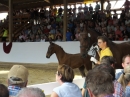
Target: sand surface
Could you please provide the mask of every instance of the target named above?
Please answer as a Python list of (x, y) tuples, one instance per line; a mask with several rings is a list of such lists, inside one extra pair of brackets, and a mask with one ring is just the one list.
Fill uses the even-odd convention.
[[(33, 64), (29, 63), (31, 64), (26, 63), (28, 64), (24, 63), (25, 64), (21, 63), (10, 63), (0, 62), (0, 83), (1, 83), (7, 86), (7, 79), (8, 73), (11, 67), (15, 64), (19, 64), (23, 65), (28, 68), (29, 72), (29, 76), (28, 85), (39, 84), (53, 82), (55, 81), (55, 74), (57, 70), (58, 64), (58, 63), (41, 64)], [(81, 77), (80, 73), (78, 69), (74, 69), (75, 77), (76, 78), (81, 78)], [(46, 97), (50, 97), (50, 95), (46, 95)]]
[[(25, 64), (21, 63), (23, 64), (19, 63), (6, 63), (0, 62), (0, 83), (4, 83), (3, 84), (7, 85), (7, 79), (8, 73), (10, 69), (13, 64), (19, 64), (23, 65), (27, 67), (29, 71), (29, 76), (28, 85), (39, 84), (43, 83), (54, 82), (55, 80), (55, 74), (57, 70), (58, 64), (58, 63), (41, 64)], [(78, 69), (74, 69), (75, 74), (75, 78), (76, 77), (82, 78), (81, 77), (80, 73)]]

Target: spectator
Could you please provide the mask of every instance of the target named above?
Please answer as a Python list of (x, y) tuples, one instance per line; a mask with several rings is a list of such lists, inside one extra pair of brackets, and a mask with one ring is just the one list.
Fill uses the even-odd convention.
[(59, 82), (61, 86), (54, 88), (52, 93), (51, 96), (52, 97), (82, 97), (81, 92), (79, 88), (76, 84), (72, 83), (74, 78), (74, 72), (72, 68), (67, 65), (61, 65), (63, 66), (59, 67), (56, 73), (56, 81), (58, 81)]
[(111, 9), (111, 4), (109, 0), (106, 2), (108, 3), (106, 7), (106, 11), (110, 11)]
[(8, 89), (5, 85), (1, 84), (0, 85), (0, 97), (9, 97), (9, 93)]
[(124, 4), (123, 3), (122, 8), (124, 6), (125, 7), (125, 11), (128, 10), (129, 10), (130, 2), (127, 0), (126, 0)]
[[(128, 54), (129, 55), (125, 55), (122, 59), (122, 66), (124, 69), (129, 65), (130, 67), (130, 55)], [(120, 76), (120, 75), (124, 73), (124, 72), (123, 68), (122, 71), (116, 74), (116, 79), (118, 80)]]
[(22, 88), (24, 89), (20, 90), (16, 97), (45, 97), (45, 95), (41, 89), (37, 88)]
[(115, 60), (112, 56), (106, 56), (102, 57), (100, 64), (101, 63), (102, 64), (106, 64), (111, 65), (114, 69), (116, 61)]
[(99, 6), (98, 1), (96, 1), (95, 11), (98, 12), (100, 9), (100, 4)]
[(124, 36), (124, 41), (130, 41), (130, 37), (129, 39), (127, 35)]
[(66, 35), (66, 41), (72, 41), (73, 39), (73, 35), (68, 28)]
[(120, 76), (118, 80), (122, 85), (125, 91), (125, 97), (130, 97), (130, 65), (127, 65), (125, 69), (124, 67), (124, 71)]
[(6, 42), (6, 38), (8, 37), (8, 30), (5, 28), (3, 28), (4, 31), (2, 37), (2, 42)]
[[(95, 46), (98, 52), (99, 55), (100, 57), (99, 61), (93, 57), (91, 57), (91, 59), (90, 60), (93, 61), (94, 63), (96, 63), (96, 64), (100, 64), (101, 59), (103, 56), (113, 56), (113, 55), (110, 49), (107, 45), (108, 44), (108, 39), (105, 36), (99, 36), (97, 39), (98, 39), (98, 46)], [(99, 51), (99, 48), (101, 48), (101, 51)], [(100, 46), (98, 47), (98, 46)]]
[(17, 94), (21, 89), (21, 88), (26, 87), (28, 80), (28, 73), (29, 75), (27, 68), (21, 65), (13, 65), (13, 66), (10, 70), (8, 76), (8, 83), (9, 87), (8, 85), (9, 95), (11, 97), (15, 97)]
[[(122, 85), (115, 79), (115, 69), (114, 71), (115, 59), (111, 56), (104, 56), (101, 61), (101, 65), (95, 67), (93, 70), (96, 69), (101, 71), (104, 70), (108, 72), (112, 75), (113, 78), (112, 78), (114, 85), (114, 94), (113, 92), (114, 97), (124, 97), (124, 93)], [(83, 97), (84, 97), (90, 97), (87, 90), (84, 88), (87, 86), (85, 82), (84, 85), (82, 92)], [(84, 95), (85, 93), (85, 96)]]
[(93, 6), (92, 8), (91, 4), (89, 4), (89, 12), (92, 13), (93, 11)]
[(113, 80), (112, 82), (112, 77), (109, 73), (109, 72), (102, 70), (103, 71), (99, 70), (101, 71), (97, 70), (93, 70), (89, 71), (86, 77), (86, 81), (87, 87), (86, 87), (89, 93), (90, 97), (115, 97), (112, 95), (114, 91)]

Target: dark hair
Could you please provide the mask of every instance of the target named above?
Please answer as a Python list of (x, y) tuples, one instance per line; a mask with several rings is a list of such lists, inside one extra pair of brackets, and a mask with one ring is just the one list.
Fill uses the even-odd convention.
[(0, 97), (9, 97), (9, 93), (8, 89), (5, 85), (1, 84), (0, 85)]
[(122, 63), (124, 63), (126, 57), (130, 57), (130, 54), (125, 55), (122, 59)]
[(61, 74), (62, 78), (61, 76), (61, 81), (66, 82), (72, 82), (74, 78), (74, 72), (72, 68), (67, 65), (63, 65), (59, 67), (57, 71), (58, 71), (58, 76), (60, 76)]
[(104, 64), (104, 63), (108, 65), (112, 65), (113, 63), (113, 66), (116, 62), (114, 58), (115, 57), (109, 56), (105, 56), (101, 58), (101, 62), (99, 63), (103, 64)]
[(87, 88), (90, 89), (93, 94), (97, 97), (98, 95), (105, 94), (109, 95), (114, 93), (114, 85), (112, 80), (112, 76), (107, 71), (95, 69), (94, 70), (90, 70), (87, 74), (86, 79)]
[(107, 64), (103, 63), (93, 68), (93, 70), (97, 70), (109, 72), (111, 74), (113, 82), (115, 79), (115, 71), (113, 67)]
[(106, 36), (98, 36), (97, 39), (101, 39), (104, 43), (105, 41), (107, 45), (108, 41), (108, 40)]

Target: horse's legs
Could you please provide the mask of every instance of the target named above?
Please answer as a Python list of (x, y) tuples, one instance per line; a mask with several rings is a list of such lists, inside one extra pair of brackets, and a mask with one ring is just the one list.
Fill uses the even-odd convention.
[(85, 68), (83, 64), (80, 68), (79, 66), (79, 70), (83, 78), (84, 76), (85, 78), (85, 71), (84, 70)]

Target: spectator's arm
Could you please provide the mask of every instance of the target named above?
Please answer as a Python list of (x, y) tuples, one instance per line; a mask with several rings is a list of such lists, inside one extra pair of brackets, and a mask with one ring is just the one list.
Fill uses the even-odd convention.
[(52, 92), (51, 97), (60, 97), (54, 92)]
[(85, 90), (86, 89), (82, 88), (82, 92), (80, 93), (82, 93), (82, 97), (85, 97)]

